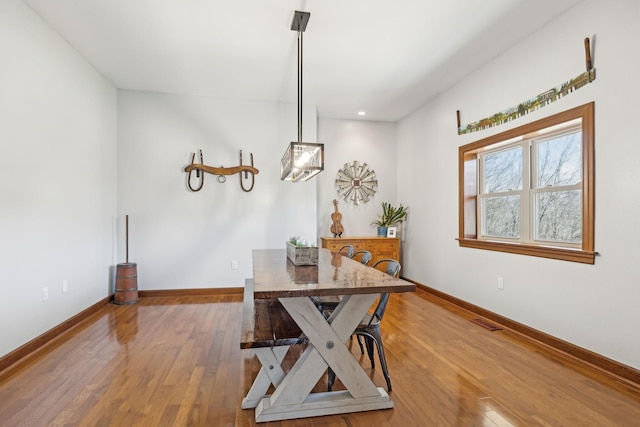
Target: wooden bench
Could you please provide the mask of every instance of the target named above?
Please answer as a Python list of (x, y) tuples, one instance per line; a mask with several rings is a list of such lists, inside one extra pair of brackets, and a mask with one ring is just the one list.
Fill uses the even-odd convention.
[(300, 344), (305, 345), (308, 341), (292, 318), (277, 299), (254, 300), (253, 296), (254, 286), (253, 279), (246, 279), (243, 300), (243, 316), (240, 349), (254, 349), (262, 366), (251, 388), (241, 404), (244, 409), (253, 408), (264, 398), (270, 385), (277, 387), (285, 376), (281, 363), (288, 351), (290, 345)]
[(283, 346), (298, 344), (307, 344), (307, 339), (288, 313), (277, 299), (253, 300), (253, 279), (246, 279), (243, 300), (243, 316), (241, 342), (241, 349)]

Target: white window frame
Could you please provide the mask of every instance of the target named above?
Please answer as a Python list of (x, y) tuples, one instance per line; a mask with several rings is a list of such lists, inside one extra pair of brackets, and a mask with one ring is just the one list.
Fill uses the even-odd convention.
[[(581, 248), (582, 241), (577, 243), (558, 241), (545, 240), (537, 238), (537, 206), (535, 199), (538, 194), (569, 191), (582, 191), (581, 180), (574, 184), (549, 187), (537, 187), (538, 177), (537, 152), (539, 143), (565, 135), (581, 132), (580, 120), (575, 120), (550, 129), (538, 135), (513, 142), (489, 147), (478, 154), (478, 181), (479, 185), (477, 209), (478, 227), (478, 239), (533, 244), (541, 244), (571, 248)], [(519, 147), (521, 151), (521, 162), (522, 179), (520, 189), (514, 189), (498, 192), (486, 192), (485, 185), (485, 159), (489, 156), (508, 151)], [(518, 237), (510, 237), (485, 234), (485, 226), (484, 205), (486, 200), (497, 197), (508, 197), (511, 196), (519, 196), (520, 219)]]

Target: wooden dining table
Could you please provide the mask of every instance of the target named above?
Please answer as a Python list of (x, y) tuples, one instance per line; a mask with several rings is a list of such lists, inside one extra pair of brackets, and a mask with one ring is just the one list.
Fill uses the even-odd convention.
[[(253, 297), (255, 301), (266, 300), (278, 300), (305, 337), (306, 347), (286, 374), (280, 366), (289, 346), (277, 346), (256, 348), (262, 367), (243, 403), (243, 408), (255, 407), (255, 420), (259, 422), (392, 408), (393, 402), (384, 388), (376, 386), (347, 346), (350, 336), (381, 293), (390, 293), (415, 291), (415, 285), (325, 249), (319, 249), (317, 266), (295, 266), (287, 258), (285, 250), (253, 250)], [(313, 388), (330, 367), (347, 389), (328, 392), (312, 392)], [(341, 302), (329, 317), (325, 319), (312, 300), (312, 296), (341, 296)], [(267, 387), (273, 384), (275, 391), (266, 396)]]

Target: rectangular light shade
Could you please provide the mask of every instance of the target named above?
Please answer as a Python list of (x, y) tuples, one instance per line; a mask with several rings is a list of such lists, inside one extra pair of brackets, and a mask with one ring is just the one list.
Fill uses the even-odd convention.
[(291, 142), (284, 154), (281, 160), (281, 180), (285, 180), (294, 182), (307, 180), (324, 170), (324, 144), (300, 142)]

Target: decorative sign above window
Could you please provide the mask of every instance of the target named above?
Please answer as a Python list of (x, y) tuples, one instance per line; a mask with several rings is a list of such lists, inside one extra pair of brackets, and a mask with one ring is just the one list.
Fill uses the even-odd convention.
[(376, 176), (375, 171), (369, 169), (367, 162), (360, 165), (358, 161), (355, 161), (351, 164), (345, 163), (344, 167), (338, 171), (335, 182), (336, 187), (338, 194), (342, 196), (346, 202), (352, 202), (358, 206), (362, 200), (365, 203), (369, 201), (371, 197), (375, 194), (378, 183)]
[(585, 38), (586, 72), (583, 73), (559, 86), (548, 90), (511, 108), (504, 110), (493, 115), (476, 121), (465, 126), (461, 126), (460, 115), (460, 110), (457, 111), (457, 122), (459, 135), (473, 132), (497, 126), (516, 119), (522, 116), (545, 106), (569, 94), (595, 80), (595, 68), (592, 68), (591, 51), (589, 38)]

